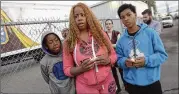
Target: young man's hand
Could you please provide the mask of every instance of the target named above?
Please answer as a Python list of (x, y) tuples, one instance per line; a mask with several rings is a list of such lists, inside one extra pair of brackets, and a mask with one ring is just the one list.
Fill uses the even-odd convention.
[(133, 67), (135, 67), (133, 65), (134, 61), (132, 61), (132, 60), (128, 58), (129, 59), (126, 59), (125, 63), (126, 67), (130, 67), (128, 68)]
[(134, 63), (134, 66), (138, 68), (143, 67), (145, 64), (145, 58), (143, 57), (139, 57), (138, 59), (137, 57)]

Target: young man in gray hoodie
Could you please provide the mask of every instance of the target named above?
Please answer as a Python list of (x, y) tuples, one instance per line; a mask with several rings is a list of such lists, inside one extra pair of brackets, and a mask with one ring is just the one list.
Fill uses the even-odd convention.
[(50, 32), (48, 31), (42, 34), (42, 49), (46, 54), (42, 59), (40, 63), (41, 65), (41, 72), (43, 77), (47, 84), (49, 84), (49, 87), (52, 94), (75, 94), (75, 90), (74, 79), (71, 78), (66, 76), (64, 73), (63, 69), (62, 52), (62, 44), (60, 39), (58, 35), (53, 32)]

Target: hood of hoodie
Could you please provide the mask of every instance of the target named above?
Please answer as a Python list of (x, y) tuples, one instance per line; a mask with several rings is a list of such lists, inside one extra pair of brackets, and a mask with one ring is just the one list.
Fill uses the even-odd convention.
[[(41, 37), (41, 41), (42, 49), (45, 53), (51, 56), (58, 56), (62, 55), (62, 43), (60, 37), (58, 35), (59, 34), (54, 33), (56, 32), (47, 31), (43, 33)], [(55, 55), (51, 53), (48, 51), (43, 43), (44, 39), (48, 34), (53, 34), (57, 35), (58, 38), (59, 38), (60, 42), (60, 50), (59, 54)]]
[[(141, 32), (145, 30), (143, 29), (145, 29), (149, 26), (147, 24), (143, 23), (142, 23), (138, 25), (140, 28), (136, 34), (135, 36), (139, 34)], [(130, 35), (129, 36), (128, 31), (126, 27), (124, 34), (125, 35), (129, 37)]]

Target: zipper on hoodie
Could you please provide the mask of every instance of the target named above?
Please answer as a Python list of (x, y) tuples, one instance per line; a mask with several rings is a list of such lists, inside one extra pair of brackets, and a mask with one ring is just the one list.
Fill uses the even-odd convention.
[[(136, 60), (137, 55), (136, 52), (136, 51), (135, 38), (135, 34), (134, 36), (130, 37), (132, 36), (129, 37), (132, 38), (133, 50), (134, 55), (133, 55)], [(134, 82), (136, 82), (135, 79), (134, 80), (133, 78)], [(136, 69), (138, 68), (136, 67), (135, 67)]]
[(132, 39), (133, 46), (134, 58), (136, 59), (137, 56), (136, 51), (135, 38), (134, 36)]
[[(135, 39), (136, 35), (132, 36), (128, 36), (131, 38), (132, 38), (133, 50), (134, 55), (133, 55), (135, 59), (136, 59), (138, 55), (136, 53), (136, 48)], [(135, 67), (136, 69), (138, 68), (136, 67)], [(136, 34), (137, 34), (137, 33), (136, 32)]]
[[(96, 57), (94, 49), (94, 41), (92, 36), (92, 45), (93, 57)], [(96, 80), (96, 84), (98, 84), (97, 75), (96, 77), (96, 72), (99, 72), (97, 71), (96, 70), (96, 66), (98, 65), (95, 65), (94, 70), (94, 75)], [(94, 61), (94, 63), (95, 63), (95, 62)], [(98, 68), (98, 67), (97, 66), (97, 68)]]

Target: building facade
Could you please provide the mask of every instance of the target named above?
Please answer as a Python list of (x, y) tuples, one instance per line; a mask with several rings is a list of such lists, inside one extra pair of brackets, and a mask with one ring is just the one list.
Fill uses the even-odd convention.
[[(124, 26), (121, 22), (118, 16), (117, 11), (120, 5), (124, 4), (125, 3), (131, 4), (135, 6), (136, 6), (137, 18), (138, 16), (137, 22), (135, 23), (139, 23), (143, 22), (141, 21), (142, 13), (141, 15), (142, 11), (143, 11), (148, 8), (147, 4), (141, 1), (103, 1), (100, 3), (96, 4), (92, 6), (91, 7), (92, 10), (98, 19), (113, 19), (114, 27), (114, 29), (120, 31), (122, 34), (124, 27)], [(101, 23), (104, 29), (106, 30), (104, 23), (105, 20), (102, 20)]]

